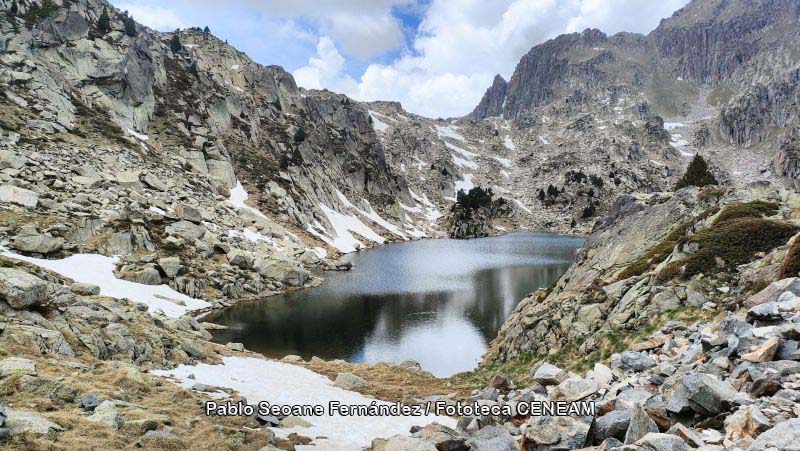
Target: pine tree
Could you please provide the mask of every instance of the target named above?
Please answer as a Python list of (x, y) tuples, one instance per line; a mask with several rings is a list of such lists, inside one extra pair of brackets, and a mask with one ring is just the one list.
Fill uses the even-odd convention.
[(130, 37), (135, 37), (137, 33), (135, 20), (129, 15), (128, 10), (123, 13), (122, 21), (124, 25), (126, 35)]
[(106, 8), (104, 8), (98, 20), (96, 25), (96, 29), (98, 36), (103, 36), (110, 32), (111, 30), (110, 18), (108, 12)]
[(179, 52), (182, 50), (183, 46), (180, 40), (179, 36), (176, 31), (173, 35), (169, 42), (170, 49), (175, 53)]
[(678, 190), (685, 187), (692, 186), (701, 187), (711, 185), (717, 185), (718, 182), (712, 173), (709, 171), (707, 162), (700, 155), (696, 155), (690, 163), (685, 174), (683, 176), (677, 183), (675, 189)]
[(17, 0), (13, 0), (13, 1), (11, 4), (10, 9), (9, 11), (12, 16), (16, 16), (18, 14), (19, 10)]
[(205, 34), (210, 34), (211, 32), (209, 27), (207, 26), (205, 26), (204, 30), (203, 30)]

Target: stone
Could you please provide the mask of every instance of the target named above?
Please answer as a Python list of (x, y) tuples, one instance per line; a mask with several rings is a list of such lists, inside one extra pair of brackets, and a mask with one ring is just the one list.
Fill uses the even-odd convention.
[(643, 405), (654, 395), (643, 387), (637, 387), (635, 388), (628, 388), (621, 391), (618, 395), (615, 401), (615, 409), (632, 410), (638, 405)]
[(2, 185), (0, 188), (0, 202), (13, 204), (22, 206), (29, 209), (33, 209), (37, 207), (39, 200), (39, 194), (33, 191), (21, 188), (11, 185)]
[(130, 171), (120, 171), (115, 174), (115, 179), (116, 183), (122, 187), (137, 191), (141, 190), (142, 186), (139, 179), (141, 171), (132, 170)]
[(800, 295), (800, 278), (796, 277), (784, 279), (772, 283), (761, 291), (753, 295), (744, 302), (744, 306), (749, 309), (755, 306), (763, 304), (772, 301), (777, 301), (780, 296), (786, 292), (790, 292), (796, 295)]
[(772, 361), (782, 343), (780, 338), (775, 337), (767, 340), (757, 349), (749, 353), (743, 354), (740, 356), (742, 360), (753, 362), (763, 362)]
[(433, 444), (438, 451), (469, 451), (465, 443), (465, 438), (454, 430), (437, 423), (433, 423), (423, 427), (413, 435)]
[(364, 379), (351, 373), (338, 373), (336, 378), (334, 382), (334, 386), (346, 390), (356, 390), (368, 387), (369, 383)]
[(435, 446), (431, 443), (419, 438), (396, 435), (396, 436), (390, 438), (385, 444), (383, 448), (384, 451), (437, 451)]
[(284, 357), (280, 360), (280, 361), (284, 363), (290, 363), (295, 364), (304, 363), (304, 361), (302, 357), (295, 355), (288, 355)]
[(755, 437), (770, 428), (770, 421), (757, 406), (753, 405), (748, 406), (743, 406), (737, 411), (725, 418), (724, 422), (725, 432), (725, 440), (735, 441), (747, 437)]
[(681, 438), (683, 442), (687, 444), (692, 448), (696, 448), (706, 445), (701, 435), (693, 430), (680, 423), (676, 423), (673, 427), (670, 428), (668, 432)]
[(204, 359), (209, 355), (209, 351), (202, 345), (197, 341), (189, 339), (180, 339), (180, 348), (185, 352), (191, 356), (200, 359)]
[(9, 357), (0, 361), (0, 377), (4, 377), (13, 374), (18, 373), (32, 375), (36, 375), (36, 364), (31, 360), (19, 357)]
[(647, 434), (635, 443), (636, 449), (638, 451), (689, 451), (690, 447), (679, 437), (675, 435), (653, 432)]
[(169, 188), (167, 184), (163, 182), (160, 178), (150, 172), (144, 172), (140, 177), (140, 181), (144, 183), (148, 187), (158, 191), (164, 192), (168, 191)]
[(554, 365), (544, 362), (534, 371), (533, 376), (534, 380), (545, 386), (550, 385), (557, 385), (567, 378), (568, 374), (563, 370)]
[(65, 429), (57, 424), (45, 418), (36, 412), (24, 411), (12, 409), (7, 409), (7, 417), (5, 426), (15, 435), (24, 433), (42, 436), (48, 436), (55, 432), (60, 432)]
[(781, 360), (754, 364), (747, 369), (752, 381), (749, 391), (751, 395), (758, 397), (775, 393), (781, 388), (781, 379), (792, 374), (800, 373), (800, 362)]
[(590, 427), (590, 423), (571, 417), (563, 416), (532, 417), (525, 426), (521, 446), (521, 450), (568, 449), (582, 448), (586, 443)]
[(181, 203), (176, 206), (174, 210), (176, 215), (183, 220), (191, 222), (196, 224), (200, 224), (204, 219), (200, 210), (194, 206)]
[(159, 266), (166, 276), (166, 277), (171, 279), (175, 277), (180, 271), (182, 267), (181, 261), (179, 257), (164, 257), (157, 260)]
[(49, 289), (49, 283), (27, 272), (12, 268), (0, 268), (0, 298), (8, 303), (12, 308), (19, 309), (24, 309), (33, 306), (41, 305), (47, 301)]
[(748, 451), (770, 451), (774, 450), (789, 451), (796, 451), (800, 450), (800, 418), (795, 418), (777, 423), (774, 427), (759, 435), (748, 449)]
[(167, 448), (177, 447), (180, 442), (179, 437), (173, 433), (162, 430), (148, 430), (142, 437), (142, 441), (149, 444), (150, 449)]
[(88, 420), (103, 424), (115, 430), (119, 429), (124, 422), (124, 418), (118, 410), (114, 402), (109, 400), (104, 401), (94, 409), (94, 413), (87, 418)]
[(96, 285), (85, 283), (76, 282), (69, 286), (70, 290), (76, 294), (83, 296), (94, 296), (100, 294), (100, 287)]
[(78, 401), (78, 405), (85, 410), (90, 412), (95, 410), (103, 401), (98, 395), (94, 394), (88, 394), (83, 397)]
[(495, 374), (490, 380), (488, 384), (489, 387), (498, 389), (502, 391), (506, 391), (511, 387), (511, 382), (505, 375), (501, 374)]
[(206, 233), (206, 229), (202, 226), (188, 221), (178, 221), (166, 227), (165, 231), (167, 234), (190, 240), (198, 240), (204, 237)]
[(9, 168), (18, 170), (24, 167), (26, 159), (9, 150), (0, 150), (0, 170)]
[(688, 372), (682, 378), (682, 383), (686, 388), (688, 395), (688, 399), (692, 409), (699, 413), (707, 415), (715, 415), (727, 411), (731, 402), (737, 394), (736, 390), (726, 381), (722, 381), (711, 375), (697, 372)]
[(633, 410), (631, 416), (627, 431), (626, 430), (624, 442), (626, 444), (633, 444), (649, 433), (658, 432), (658, 427), (654, 420), (650, 418), (647, 413), (641, 405), (637, 405)]
[(487, 426), (478, 431), (468, 439), (465, 443), (469, 448), (470, 451), (518, 451), (519, 447), (516, 441), (506, 429), (494, 426)]
[(299, 417), (295, 416), (290, 416), (280, 419), (280, 426), (284, 428), (293, 428), (297, 427), (304, 428), (309, 428), (313, 426), (313, 424)]
[(592, 380), (588, 380), (577, 377), (570, 377), (561, 382), (557, 387), (559, 395), (558, 400), (573, 402), (586, 398), (595, 394), (599, 389), (598, 385)]
[(612, 358), (612, 367), (618, 366), (625, 371), (640, 372), (652, 367), (656, 366), (656, 362), (645, 352), (626, 351), (618, 355), (617, 359)]
[(254, 261), (253, 255), (249, 252), (237, 249), (232, 249), (227, 255), (228, 262), (233, 266), (235, 266), (245, 270), (249, 269), (253, 269)]
[(595, 382), (601, 387), (609, 385), (613, 381), (614, 377), (612, 372), (610, 368), (604, 364), (597, 362), (594, 366), (592, 372), (592, 376)]
[(150, 267), (135, 271), (130, 271), (122, 273), (119, 276), (121, 279), (136, 283), (153, 286), (162, 284), (161, 274), (157, 269)]
[(52, 237), (42, 234), (21, 234), (15, 237), (12, 243), (12, 247), (17, 250), (22, 252), (46, 255), (59, 251), (63, 248), (65, 242), (63, 238), (57, 237), (59, 238)]
[(625, 439), (625, 436), (629, 426), (632, 415), (631, 410), (614, 410), (596, 419), (595, 425), (596, 429), (595, 434), (596, 441), (603, 441), (609, 438), (615, 438), (621, 441)]

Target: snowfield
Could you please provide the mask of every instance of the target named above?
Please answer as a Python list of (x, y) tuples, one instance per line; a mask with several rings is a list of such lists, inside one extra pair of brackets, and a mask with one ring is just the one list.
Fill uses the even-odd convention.
[(236, 186), (230, 190), (231, 195), (228, 201), (232, 204), (238, 209), (244, 210), (250, 212), (255, 215), (262, 218), (267, 219), (265, 215), (258, 210), (250, 206), (245, 203), (249, 196), (240, 181), (237, 181)]
[[(387, 402), (370, 399), (358, 393), (339, 389), (327, 378), (304, 368), (280, 362), (244, 357), (225, 357), (221, 365), (200, 364), (193, 366), (183, 365), (169, 371), (153, 371), (154, 375), (174, 377), (182, 387), (187, 388), (199, 383), (236, 390), (251, 403), (266, 401), (273, 405), (323, 405), (327, 412), (330, 401), (337, 401), (343, 405), (392, 405)], [(422, 426), (435, 422), (454, 428), (456, 422), (453, 418), (430, 415), (422, 417), (377, 417), (328, 415), (302, 418), (313, 425), (309, 428), (296, 427), (291, 429), (275, 428), (275, 432), (284, 436), (292, 432), (309, 437), (324, 437), (307, 446), (298, 446), (297, 450), (316, 450), (359, 451), (371, 445), (372, 438), (383, 437), (387, 438), (398, 434), (407, 435), (412, 426)]]
[(52, 271), (81, 283), (87, 283), (99, 286), (101, 295), (122, 299), (126, 298), (138, 303), (147, 305), (149, 313), (153, 313), (160, 310), (167, 316), (177, 318), (189, 312), (206, 308), (212, 306), (207, 302), (189, 297), (172, 289), (166, 285), (153, 286), (135, 283), (117, 278), (114, 274), (117, 257), (108, 257), (96, 254), (78, 254), (59, 260), (38, 259), (15, 254), (1, 247), (3, 255), (31, 263)]

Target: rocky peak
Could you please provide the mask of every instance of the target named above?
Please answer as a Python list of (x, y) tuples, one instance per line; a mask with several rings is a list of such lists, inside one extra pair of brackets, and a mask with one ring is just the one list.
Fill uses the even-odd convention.
[(506, 98), (507, 82), (499, 73), (494, 78), (492, 85), (486, 91), (479, 104), (466, 118), (473, 120), (480, 120), (489, 117), (502, 116)]

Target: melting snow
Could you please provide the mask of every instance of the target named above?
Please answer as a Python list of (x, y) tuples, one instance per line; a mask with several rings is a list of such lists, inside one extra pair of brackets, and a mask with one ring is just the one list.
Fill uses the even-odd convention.
[(468, 193), (474, 186), (473, 182), (474, 174), (463, 174), (464, 180), (457, 180), (455, 183), (455, 190), (457, 194), (461, 189)]
[(460, 134), (456, 131), (458, 127), (452, 125), (444, 127), (442, 126), (436, 125), (434, 130), (440, 138), (449, 138), (464, 142), (467, 140)]
[(449, 143), (445, 142), (446, 147), (452, 150), (457, 152), (466, 158), (470, 159), (474, 158), (478, 156), (478, 154), (466, 150), (460, 147), (453, 145)]
[(250, 206), (245, 203), (249, 196), (240, 181), (237, 181), (236, 186), (230, 190), (231, 194), (228, 200), (233, 205), (238, 209), (242, 209), (250, 212), (257, 216), (266, 219), (268, 218), (258, 210)]
[(233, 65), (229, 68), (232, 70), (237, 71), (240, 69), (240, 65), (236, 64), (238, 65)]
[(514, 151), (512, 150), (516, 150), (516, 147), (511, 137), (509, 136), (505, 136), (504, 140), (504, 144), (507, 149)]
[(127, 129), (127, 132), (132, 136), (136, 138), (141, 141), (147, 141), (149, 138), (149, 136), (145, 134), (141, 134), (131, 129)]
[(507, 178), (510, 178), (510, 176), (508, 172), (504, 170), (502, 170), (501, 169), (500, 174), (503, 176)]
[[(321, 404), (327, 407), (331, 401), (337, 401), (343, 405), (369, 405), (374, 404), (388, 406), (393, 404), (368, 398), (361, 394), (336, 388), (329, 379), (304, 368), (279, 362), (243, 357), (224, 357), (221, 365), (200, 364), (193, 366), (182, 365), (172, 370), (152, 372), (157, 375), (174, 377), (182, 387), (189, 388), (198, 383), (234, 389), (251, 403), (265, 401), (273, 405), (300, 405)], [(298, 446), (297, 450), (332, 449), (343, 451), (360, 451), (371, 444), (371, 440), (376, 437), (390, 437), (398, 434), (407, 435), (410, 428), (415, 425), (425, 425), (435, 421), (451, 428), (455, 427), (455, 419), (430, 415), (425, 417), (386, 416), (376, 417), (325, 415), (326, 416), (303, 417), (312, 427), (275, 430), (282, 433), (296, 432), (301, 435), (313, 437), (325, 437), (308, 446)]]
[(531, 209), (530, 209), (523, 204), (520, 200), (516, 199), (513, 201), (521, 208), (527, 212), (527, 213), (532, 214), (532, 213)]
[(494, 156), (493, 158), (497, 161), (503, 166), (507, 168), (510, 168), (512, 163), (510, 159)]
[(355, 238), (351, 232), (356, 233), (361, 236), (374, 242), (381, 244), (385, 242), (385, 239), (376, 233), (356, 217), (343, 214), (332, 209), (321, 203), (320, 208), (327, 218), (334, 230), (333, 235), (329, 235), (319, 223), (315, 224), (316, 228), (309, 226), (308, 231), (324, 241), (341, 252), (346, 253), (353, 252), (365, 246), (362, 242)]
[(663, 127), (667, 130), (672, 130), (679, 127), (684, 127), (685, 125), (684, 123), (676, 122), (665, 122)]
[(477, 169), (478, 167), (477, 163), (467, 160), (458, 157), (452, 154), (452, 158), (455, 164), (461, 167), (465, 167), (471, 169)]
[(545, 136), (539, 135), (538, 138), (540, 141), (541, 142), (546, 145), (550, 144), (550, 142)]
[(118, 298), (127, 298), (135, 302), (147, 305), (151, 313), (160, 310), (170, 317), (177, 318), (191, 311), (207, 308), (211, 305), (204, 301), (192, 298), (176, 291), (166, 285), (144, 285), (116, 278), (114, 271), (118, 257), (109, 257), (96, 254), (78, 254), (59, 260), (38, 259), (15, 254), (5, 249), (1, 249), (3, 255), (28, 262), (50, 270), (81, 283), (88, 283), (100, 286), (100, 295)]
[(379, 113), (375, 112), (376, 111), (369, 110), (369, 114), (372, 119), (373, 123), (373, 128), (378, 131), (382, 132), (386, 132), (389, 127), (389, 125), (378, 118), (379, 115), (385, 117)]

